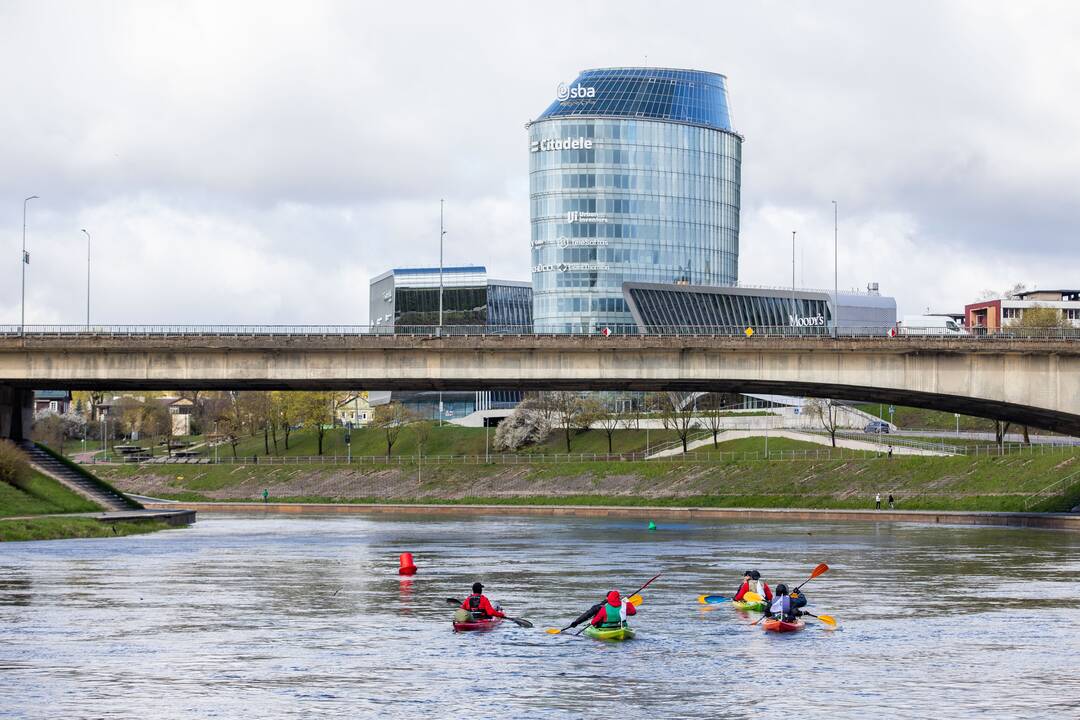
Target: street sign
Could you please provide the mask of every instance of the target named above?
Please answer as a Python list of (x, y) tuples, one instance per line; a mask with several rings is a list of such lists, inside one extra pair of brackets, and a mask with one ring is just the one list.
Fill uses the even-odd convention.
[(755, 331), (751, 327), (747, 327), (744, 332), (744, 333), (748, 338), (752, 336), (753, 335)]

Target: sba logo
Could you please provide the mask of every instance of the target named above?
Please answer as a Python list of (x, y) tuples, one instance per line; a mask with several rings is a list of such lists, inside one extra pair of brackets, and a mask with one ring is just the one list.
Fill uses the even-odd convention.
[(586, 87), (579, 84), (571, 87), (561, 82), (557, 87), (557, 100), (564, 101), (569, 99), (590, 98), (594, 98), (596, 94), (594, 87)]

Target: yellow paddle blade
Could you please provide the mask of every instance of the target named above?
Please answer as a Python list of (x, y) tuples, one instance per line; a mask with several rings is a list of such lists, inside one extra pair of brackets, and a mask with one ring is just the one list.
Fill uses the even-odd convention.
[(544, 631), (548, 634), (557, 634), (561, 633), (561, 630), (556, 628), (548, 628)]
[(823, 622), (831, 626), (837, 626), (837, 621), (832, 616), (828, 615), (818, 615), (817, 618)]
[(749, 602), (760, 602), (764, 600), (764, 597), (752, 591), (749, 591), (744, 594), (743, 599)]
[(707, 595), (702, 595), (698, 597), (698, 602), (701, 604), (708, 604), (706, 599)]
[(627, 599), (627, 602), (636, 606), (640, 606), (643, 601), (643, 597), (636, 594)]

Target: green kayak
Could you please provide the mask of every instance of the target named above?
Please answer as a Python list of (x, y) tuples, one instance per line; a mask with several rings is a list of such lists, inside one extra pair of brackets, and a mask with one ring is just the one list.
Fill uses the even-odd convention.
[(764, 612), (767, 606), (764, 601), (751, 602), (747, 601), (738, 601), (732, 600), (732, 606), (737, 610), (741, 611), (760, 612)]
[(590, 626), (585, 629), (583, 634), (589, 637), (600, 640), (619, 641), (633, 639), (635, 636), (635, 631), (627, 625), (615, 628), (601, 628)]

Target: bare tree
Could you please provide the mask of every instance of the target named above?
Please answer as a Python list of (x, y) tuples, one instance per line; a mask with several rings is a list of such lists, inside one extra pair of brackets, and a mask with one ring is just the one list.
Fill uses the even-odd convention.
[(386, 457), (391, 457), (392, 447), (396, 443), (401, 432), (414, 416), (399, 402), (392, 402), (385, 405), (379, 405), (373, 409), (371, 425), (382, 430), (386, 444), (387, 450)]
[(624, 418), (617, 410), (601, 406), (595, 411), (591, 420), (593, 424), (599, 427), (602, 432), (606, 435), (609, 454), (613, 454), (613, 438), (614, 432), (618, 429)]
[(835, 403), (830, 399), (819, 399), (815, 398), (807, 401), (805, 408), (810, 415), (818, 420), (824, 429), (829, 433), (832, 447), (836, 448), (836, 434), (838, 427), (838, 420), (839, 412)]
[(697, 421), (694, 415), (693, 405), (687, 402), (688, 395), (684, 393), (668, 392), (659, 397), (660, 403), (659, 409), (662, 422), (665, 428), (674, 431), (681, 442), (684, 453), (688, 452), (688, 438), (690, 434), (697, 426)]
[[(165, 445), (167, 454), (171, 456), (172, 416), (167, 407), (158, 400), (151, 399), (145, 403), (142, 411), (143, 415), (141, 425), (143, 430), (151, 437), (156, 437)], [(153, 444), (151, 444), (150, 454), (153, 455)]]
[(567, 453), (571, 452), (571, 445), (572, 437), (579, 428), (580, 420), (586, 409), (583, 399), (580, 394), (573, 392), (559, 391), (547, 394), (554, 409), (555, 418), (563, 431), (564, 435)]
[(724, 413), (718, 401), (704, 412), (704, 423), (706, 428), (711, 432), (715, 449), (718, 447), (718, 435), (724, 428)]
[(433, 423), (429, 420), (423, 419), (415, 419), (410, 426), (414, 434), (415, 440), (417, 445), (418, 455), (423, 456), (425, 447), (429, 441), (433, 427)]

